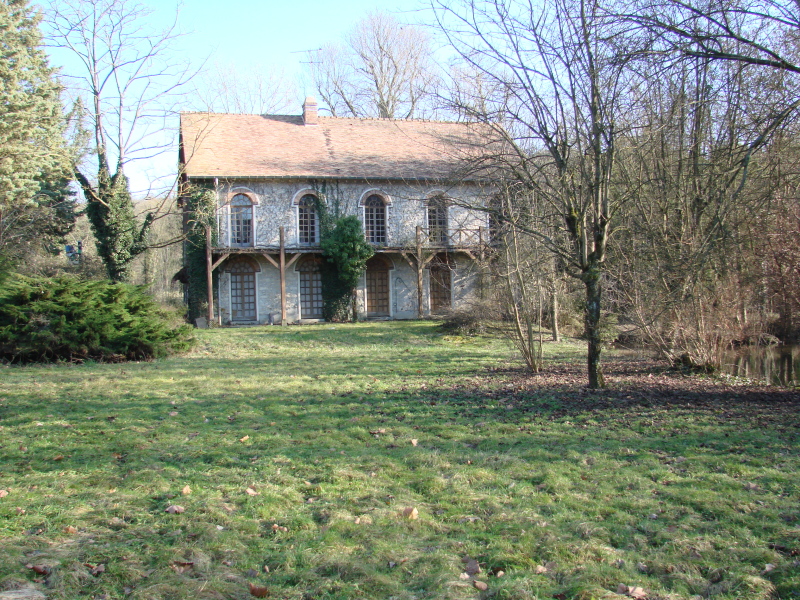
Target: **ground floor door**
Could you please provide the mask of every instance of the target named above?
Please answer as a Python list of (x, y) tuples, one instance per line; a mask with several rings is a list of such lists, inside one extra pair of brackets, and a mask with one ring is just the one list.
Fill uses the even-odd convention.
[(366, 279), (366, 293), (367, 317), (377, 317), (390, 316), (389, 270), (385, 262), (378, 257), (374, 257), (367, 262)]
[(319, 260), (316, 256), (310, 256), (303, 260), (298, 268), (300, 280), (300, 318), (305, 319), (323, 319), (323, 308), (322, 287)]
[(233, 321), (248, 321), (257, 319), (256, 310), (255, 272), (231, 272), (231, 316)]
[(450, 310), (452, 306), (452, 295), (451, 270), (448, 265), (434, 262), (430, 268), (430, 305), (431, 313), (442, 313)]

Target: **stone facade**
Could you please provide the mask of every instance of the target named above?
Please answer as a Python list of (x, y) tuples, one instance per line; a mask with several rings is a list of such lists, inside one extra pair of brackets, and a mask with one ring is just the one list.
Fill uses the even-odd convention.
[[(468, 184), (448, 189), (441, 186), (395, 182), (317, 182), (288, 180), (284, 181), (233, 181), (218, 184), (218, 251), (229, 246), (232, 250), (230, 199), (241, 193), (253, 199), (253, 243), (240, 249), (259, 266), (255, 276), (255, 314), (252, 319), (234, 319), (231, 308), (231, 275), (225, 265), (239, 255), (234, 252), (219, 266), (216, 298), (220, 319), (223, 324), (280, 322), (281, 307), (279, 270), (257, 251), (278, 252), (280, 242), (280, 228), (284, 228), (285, 252), (289, 255), (300, 251), (314, 254), (319, 245), (299, 243), (297, 202), (306, 194), (323, 195), (329, 208), (342, 216), (355, 215), (364, 220), (364, 200), (376, 194), (386, 202), (386, 243), (374, 245), (375, 251), (387, 261), (389, 273), (389, 313), (383, 318), (412, 319), (419, 315), (416, 269), (402, 254), (414, 253), (418, 226), (426, 238), (428, 200), (433, 197), (450, 198), (447, 208), (447, 245), (434, 248), (425, 238), (424, 251), (426, 256), (436, 253), (449, 256), (450, 309), (466, 305), (478, 298), (479, 276), (475, 258), (479, 243), (487, 241), (488, 223), (486, 213), (465, 207), (480, 200), (477, 188)], [(286, 273), (287, 321), (292, 322), (309, 321), (302, 313), (300, 274), (295, 263)], [(431, 315), (431, 273), (429, 264), (423, 273), (422, 314)], [(357, 290), (357, 307), (360, 318), (367, 318), (367, 284), (365, 273)]]
[(470, 154), (484, 152), (488, 132), (477, 124), (407, 120), (320, 117), (314, 99), (308, 98), (300, 115), (250, 115), (187, 113), (181, 114), (180, 157), (183, 189), (187, 195), (196, 186), (214, 190), (217, 197), (217, 246), (208, 249), (206, 276), (211, 272), (215, 291), (208, 304), (215, 308), (214, 318), (225, 324), (314, 321), (322, 316), (318, 202), (324, 201), (330, 216), (358, 216), (375, 251), (357, 290), (356, 308), (361, 318), (405, 319), (445, 312), (465, 305), (479, 296), (479, 264), (489, 238), (487, 213), (475, 209), (481, 202), (480, 181), (459, 173)]

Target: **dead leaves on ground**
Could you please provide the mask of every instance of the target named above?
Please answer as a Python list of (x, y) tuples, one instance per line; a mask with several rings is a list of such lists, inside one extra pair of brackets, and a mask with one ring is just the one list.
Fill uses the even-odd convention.
[(269, 589), (265, 586), (259, 586), (249, 582), (249, 590), (251, 595), (258, 598), (266, 598), (269, 594)]
[(419, 517), (419, 513), (417, 507), (405, 507), (400, 513), (401, 516), (407, 519), (412, 520), (417, 520)]
[(625, 595), (636, 600), (643, 600), (647, 598), (647, 592), (643, 588), (636, 586), (629, 586), (625, 584), (620, 583), (617, 589), (617, 594)]
[(177, 505), (169, 505), (164, 511), (170, 514), (181, 514), (185, 512), (185, 508), (183, 506)]

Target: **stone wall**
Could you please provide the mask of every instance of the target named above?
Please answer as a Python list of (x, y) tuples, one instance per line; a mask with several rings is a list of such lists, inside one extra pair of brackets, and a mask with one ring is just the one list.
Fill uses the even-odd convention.
[[(286, 247), (289, 252), (298, 247), (297, 202), (305, 193), (323, 193), (330, 213), (342, 215), (356, 215), (363, 219), (362, 203), (369, 195), (378, 194), (387, 200), (387, 248), (411, 248), (415, 247), (416, 226), (426, 227), (428, 198), (441, 194), (453, 200), (448, 209), (449, 233), (456, 243), (467, 246), (477, 244), (477, 229), (488, 230), (488, 219), (486, 213), (468, 208), (480, 202), (480, 190), (470, 185), (446, 188), (420, 184), (388, 182), (379, 184), (369, 183), (343, 182), (323, 184), (293, 180), (251, 182), (233, 181), (220, 185), (218, 192), (220, 206), (218, 216), (220, 246), (227, 246), (229, 221), (228, 201), (237, 193), (246, 193), (254, 202), (254, 230), (255, 246), (275, 250), (279, 245), (279, 227), (284, 226)], [(390, 318), (407, 319), (417, 318), (416, 270), (397, 251), (381, 253), (393, 265), (389, 272)], [(268, 323), (270, 314), (280, 319), (280, 290), (278, 270), (263, 257), (252, 254), (261, 269), (256, 274), (257, 323)], [(451, 255), (453, 268), (451, 274), (453, 308), (462, 307), (476, 300), (479, 295), (479, 278), (475, 262), (462, 252)], [(287, 322), (295, 322), (301, 320), (299, 275), (294, 264), (286, 272)], [(218, 304), (223, 323), (230, 324), (230, 277), (223, 264), (219, 269)], [(363, 275), (357, 294), (357, 307), (362, 316), (366, 316), (366, 281)], [(429, 314), (429, 272), (426, 268), (423, 279), (423, 314)]]

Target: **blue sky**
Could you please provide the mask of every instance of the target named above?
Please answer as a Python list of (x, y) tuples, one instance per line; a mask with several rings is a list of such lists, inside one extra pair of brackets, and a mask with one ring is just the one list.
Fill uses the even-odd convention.
[[(309, 60), (308, 52), (327, 42), (340, 40), (354, 24), (372, 10), (383, 10), (397, 14), (400, 21), (425, 24), (430, 22), (430, 15), (425, 12), (426, 0), (347, 0), (340, 2), (325, 0), (187, 0), (180, 6), (169, 0), (139, 0), (153, 11), (148, 20), (157, 28), (164, 28), (173, 21), (177, 7), (179, 29), (183, 34), (175, 45), (176, 53), (198, 67), (205, 61), (209, 67), (215, 64), (232, 65), (238, 73), (273, 67), (283, 70), (288, 76), (302, 80), (303, 62)], [(134, 193), (139, 195), (158, 179), (163, 186), (176, 171), (177, 151), (173, 148), (155, 159), (131, 163), (126, 170)], [(51, 63), (68, 76), (79, 67), (60, 51), (51, 51)], [(315, 94), (312, 88), (298, 89), (297, 108), (288, 112), (299, 114), (302, 97)], [(166, 134), (176, 139), (175, 130)]]

